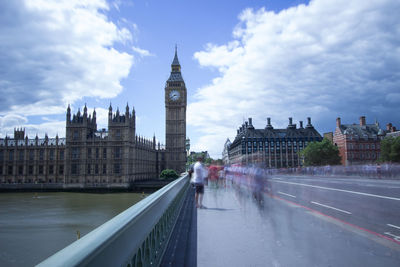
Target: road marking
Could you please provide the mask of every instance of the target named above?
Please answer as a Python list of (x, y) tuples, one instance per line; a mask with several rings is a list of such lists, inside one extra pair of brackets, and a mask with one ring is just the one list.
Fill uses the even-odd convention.
[(395, 228), (400, 229), (400, 227), (395, 225), (390, 224), (386, 224), (389, 226)]
[(397, 236), (389, 232), (384, 232), (384, 234), (391, 236), (393, 239), (400, 242), (400, 236)]
[(294, 198), (295, 198), (297, 197), (286, 193), (285, 193), (278, 191), (278, 193), (284, 195)]
[(317, 202), (311, 201), (312, 204), (313, 202), (313, 204), (321, 206), (332, 209), (348, 214), (353, 214), (350, 212), (346, 211), (330, 206), (322, 204)]
[(354, 191), (340, 189), (334, 188), (325, 187), (299, 183), (282, 181), (276, 181), (274, 182), (283, 183), (297, 185), (316, 188), (321, 189), (336, 191), (350, 193), (361, 195), (374, 197), (386, 199), (395, 200), (400, 201), (400, 198), (384, 196), (366, 193)]

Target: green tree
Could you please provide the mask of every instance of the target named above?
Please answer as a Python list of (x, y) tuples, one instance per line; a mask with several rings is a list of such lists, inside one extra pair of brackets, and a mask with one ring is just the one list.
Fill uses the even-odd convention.
[(166, 169), (161, 172), (160, 177), (162, 179), (175, 179), (179, 177), (179, 176), (176, 172), (175, 170), (170, 169)]
[(400, 136), (396, 137), (387, 137), (381, 141), (381, 148), (380, 161), (383, 162), (400, 162)]
[(329, 140), (324, 139), (320, 142), (313, 142), (309, 143), (305, 149), (299, 153), (304, 159), (304, 166), (317, 166), (332, 165), (336, 165), (340, 164), (341, 158), (339, 155), (339, 151), (337, 147), (332, 144)]

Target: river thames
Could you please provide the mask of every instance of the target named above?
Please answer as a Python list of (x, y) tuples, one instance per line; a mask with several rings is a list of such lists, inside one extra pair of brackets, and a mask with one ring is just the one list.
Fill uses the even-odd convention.
[(139, 201), (143, 198), (142, 194), (134, 193), (112, 193), (104, 194), (55, 192), (57, 193), (0, 193), (0, 266), (34, 266), (48, 257), (76, 240), (78, 230), (81, 237)]

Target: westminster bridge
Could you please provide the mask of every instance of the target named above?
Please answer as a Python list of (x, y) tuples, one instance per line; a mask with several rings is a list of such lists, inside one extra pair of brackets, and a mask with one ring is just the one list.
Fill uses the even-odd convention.
[(189, 182), (189, 178), (184, 176), (172, 182), (42, 262), (37, 266), (221, 266), (400, 266), (400, 184), (398, 180), (390, 180), (361, 177), (337, 177), (282, 175), (266, 175), (255, 170), (246, 171), (237, 170), (226, 176), (222, 182), (209, 182), (204, 195), (204, 209), (196, 209), (194, 203), (194, 191)]

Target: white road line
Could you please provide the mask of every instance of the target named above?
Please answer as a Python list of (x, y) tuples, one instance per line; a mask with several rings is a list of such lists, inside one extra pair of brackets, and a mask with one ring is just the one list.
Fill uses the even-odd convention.
[(332, 209), (348, 214), (352, 214), (351, 212), (345, 211), (337, 208), (322, 204), (317, 202), (311, 201), (312, 204), (313, 202), (313, 204), (321, 206)]
[(372, 194), (354, 191), (340, 189), (334, 188), (325, 187), (299, 183), (282, 181), (274, 181), (274, 182), (290, 184), (298, 185), (303, 186), (316, 188), (329, 190), (343, 192), (350, 193), (367, 196), (380, 198), (394, 200), (400, 201), (400, 198), (392, 197), (385, 196)]
[(400, 242), (400, 236), (397, 236), (389, 232), (384, 232), (384, 234), (391, 236), (393, 239), (399, 242)]
[(278, 191), (278, 193), (284, 195), (294, 198), (295, 198), (297, 197), (286, 193), (285, 193)]
[(390, 224), (386, 224), (389, 226), (395, 228), (400, 229), (400, 227), (395, 225)]

